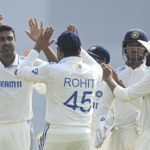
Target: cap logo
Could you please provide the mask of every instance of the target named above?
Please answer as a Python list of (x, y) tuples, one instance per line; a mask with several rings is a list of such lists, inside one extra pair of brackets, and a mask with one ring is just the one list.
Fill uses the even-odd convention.
[(132, 39), (138, 39), (140, 35), (139, 36), (139, 32), (135, 31), (134, 32), (133, 31), (131, 35)]

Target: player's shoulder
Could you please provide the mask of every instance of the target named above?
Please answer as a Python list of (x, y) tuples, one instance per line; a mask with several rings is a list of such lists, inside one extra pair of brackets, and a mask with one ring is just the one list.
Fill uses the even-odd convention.
[(150, 67), (146, 66), (145, 69), (146, 72), (150, 72)]
[(127, 66), (125, 65), (118, 67), (114, 70), (118, 73), (121, 73), (125, 71), (127, 68)]

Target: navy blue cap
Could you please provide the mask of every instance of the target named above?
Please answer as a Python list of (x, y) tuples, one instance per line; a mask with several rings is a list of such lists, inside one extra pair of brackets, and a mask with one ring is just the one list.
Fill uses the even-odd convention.
[(138, 40), (142, 40), (143, 41), (148, 42), (148, 36), (144, 31), (140, 29), (134, 28), (135, 29), (130, 29), (125, 35), (123, 42), (123, 47), (125, 47), (127, 43), (136, 42), (138, 42)]
[(108, 49), (107, 51), (104, 47), (96, 45), (95, 46), (91, 46), (87, 51), (89, 55), (93, 57), (97, 62), (102, 61), (106, 61), (107, 65), (110, 61), (110, 55), (108, 51)]
[(78, 36), (75, 32), (66, 31), (62, 33), (58, 38), (56, 43), (58, 46), (59, 47), (64, 51), (71, 51), (73, 52), (78, 51), (78, 50), (81, 46), (81, 42), (79, 37)]

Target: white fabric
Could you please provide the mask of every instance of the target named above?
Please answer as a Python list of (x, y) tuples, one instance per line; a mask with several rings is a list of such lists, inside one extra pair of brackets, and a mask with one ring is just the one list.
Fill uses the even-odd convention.
[[(113, 126), (111, 126), (119, 129), (117, 131), (113, 130), (111, 135), (108, 139), (107, 142), (107, 146), (105, 145), (102, 149), (119, 149), (128, 150), (132, 149), (135, 145), (135, 142), (137, 138), (137, 131), (138, 125), (137, 118), (139, 117), (141, 105), (141, 97), (138, 101), (136, 96), (133, 100), (132, 102), (128, 102), (120, 101), (123, 99), (124, 95), (123, 96), (121, 92), (120, 95), (120, 97), (113, 97), (111, 93), (109, 98), (107, 98), (103, 97), (103, 105), (101, 105), (101, 110), (104, 106), (110, 108), (112, 107), (111, 111), (112, 111), (114, 118)], [(133, 70), (133, 69), (125, 65), (118, 68), (117, 69), (117, 73), (119, 78), (123, 83), (126, 87), (127, 87), (139, 81), (144, 76), (145, 72), (145, 64), (142, 64), (141, 66)], [(132, 139), (132, 145), (130, 142), (131, 139), (125, 138), (126, 139), (121, 138), (122, 134), (124, 134), (124, 137), (130, 136)], [(102, 115), (103, 113), (99, 111), (100, 112), (99, 115)], [(114, 132), (118, 134), (116, 136), (114, 133)], [(114, 90), (118, 90), (118, 86), (117, 88)], [(128, 98), (128, 94), (126, 94), (126, 95)], [(115, 142), (116, 141), (117, 141), (119, 142)]]
[(106, 132), (107, 128), (106, 123), (106, 119), (103, 117), (101, 117), (99, 121), (99, 123), (97, 127), (98, 127), (97, 131), (96, 132), (96, 137), (95, 146), (98, 148), (102, 145), (106, 137)]
[[(58, 128), (62, 128), (59, 133), (59, 134), (63, 133), (67, 133), (69, 127), (78, 127), (78, 131), (76, 130), (77, 133), (90, 133), (90, 127), (92, 115), (92, 109), (93, 101), (95, 93), (98, 83), (102, 77), (102, 68), (98, 65), (93, 65), (91, 57), (87, 53), (83, 51), (83, 57), (85, 53), (85, 57), (82, 62), (82, 57), (68, 57), (64, 58), (58, 63), (51, 63), (53, 64), (48, 63), (39, 67), (31, 67), (39, 54), (33, 49), (29, 54), (24, 62), (20, 66), (17, 73), (19, 77), (28, 81), (35, 82), (39, 81), (46, 84), (47, 92), (47, 96), (48, 102), (47, 100), (46, 122), (50, 122), (52, 130), (56, 129), (56, 133)], [(84, 60), (89, 57), (88, 61)], [(89, 64), (83, 63), (84, 62), (89, 62)]]
[[(140, 82), (135, 83), (137, 84), (132, 85), (129, 87), (125, 89), (123, 89), (119, 87), (116, 88), (114, 92), (114, 93), (117, 97), (121, 97), (124, 99), (121, 99), (127, 101), (131, 101), (135, 98), (143, 97), (142, 98), (142, 104), (141, 111), (140, 122), (141, 132), (143, 132), (145, 130), (149, 130), (150, 124), (150, 119), (149, 121), (150, 115), (150, 110), (149, 112), (150, 105), (149, 101), (150, 95), (149, 96), (150, 90), (150, 71), (148, 67), (147, 70), (145, 77), (140, 80)], [(125, 96), (126, 95), (128, 96)]]
[[(144, 136), (148, 133), (149, 135), (150, 129), (150, 111), (149, 112), (150, 104), (150, 100), (149, 102), (150, 96), (150, 69), (148, 68), (146, 68), (146, 72), (147, 72), (145, 76), (140, 81), (133, 85), (125, 89), (118, 87), (115, 89), (114, 94), (119, 97), (122, 95), (125, 101), (131, 101), (135, 98), (143, 97), (142, 98), (142, 104), (140, 118), (139, 123), (140, 127), (139, 128), (140, 132), (140, 136), (138, 141), (140, 141), (141, 142), (136, 145), (138, 145), (142, 144), (140, 147), (140, 150), (145, 149), (143, 148), (148, 148), (150, 146), (149, 142), (146, 142), (149, 140), (149, 136)], [(146, 137), (142, 139), (141, 137)], [(146, 144), (143, 144), (144, 142)]]
[[(25, 82), (17, 78), (14, 74), (15, 71), (20, 63), (23, 61), (24, 57), (20, 56), (18, 56), (17, 53), (14, 61), (11, 65), (3, 67), (5, 66), (0, 62), (0, 105), (0, 123), (5, 123), (18, 121), (23, 120), (29, 120), (31, 119), (33, 115), (32, 110), (32, 95), (33, 83)], [(38, 64), (39, 66), (39, 62), (38, 60)], [(40, 63), (41, 64), (42, 64), (41, 60)]]
[[(30, 150), (31, 143), (30, 134), (30, 128), (27, 123), (27, 120), (31, 120), (32, 116), (33, 116), (32, 109), (32, 97), (33, 83), (25, 82), (17, 78), (14, 74), (15, 71), (20, 63), (23, 61), (24, 57), (20, 56), (16, 54), (14, 61), (11, 65), (5, 66), (0, 62), (0, 149), (3, 150)], [(35, 65), (40, 65), (44, 61), (35, 61)]]
[[(99, 121), (98, 121), (101, 116), (105, 116), (105, 120), (107, 118), (108, 120), (107, 115), (110, 109), (110, 104), (112, 101), (112, 97), (113, 97), (112, 93), (110, 89), (104, 81), (100, 81), (97, 88), (96, 93), (95, 91), (95, 96), (93, 104), (93, 113), (92, 117), (91, 134), (91, 148), (92, 150), (96, 150), (95, 144), (97, 143), (96, 140), (96, 134), (97, 130), (99, 135)], [(104, 100), (104, 96), (108, 101), (102, 101)], [(99, 116), (98, 118), (97, 120), (97, 116)], [(101, 139), (104, 140), (104, 139), (105, 138)]]
[[(90, 134), (85, 133), (81, 134), (83, 133), (75, 134), (51, 134), (50, 130), (49, 129), (48, 133), (44, 146), (43, 150), (90, 150)], [(72, 130), (74, 130), (73, 127)]]
[(19, 64), (23, 59), (23, 57), (21, 57), (16, 54), (16, 56), (13, 64), (7, 67), (5, 67), (0, 63), (1, 64), (0, 67), (0, 90), (0, 123), (5, 123), (22, 120), (30, 120), (32, 117), (32, 100), (31, 102), (32, 94), (32, 90), (33, 84), (31, 83), (24, 82), (18, 79), (17, 78), (14, 74), (14, 72)]
[(135, 149), (136, 141), (136, 140), (138, 136), (138, 135), (135, 129), (135, 126), (125, 126), (128, 128), (124, 129), (126, 128), (115, 128), (111, 131), (107, 137), (106, 142), (102, 146), (100, 150), (136, 150), (138, 149)]
[(141, 133), (136, 143), (136, 145), (135, 150), (149, 150), (150, 145), (149, 141), (150, 143), (150, 139), (149, 130), (146, 131), (148, 132), (145, 132)]
[[(137, 117), (139, 114), (140, 109), (141, 105), (141, 99), (137, 100), (136, 96), (132, 102), (127, 102), (125, 103), (121, 101), (123, 96), (123, 94), (120, 98), (116, 97), (115, 98), (113, 104), (113, 112), (115, 117), (114, 118), (114, 124), (121, 126), (119, 125), (124, 124), (129, 124), (135, 122)], [(145, 72), (145, 64), (142, 64), (141, 66), (133, 70), (133, 69), (125, 65), (122, 67), (118, 69), (117, 68), (117, 73), (119, 78), (123, 83), (126, 87), (127, 87), (139, 81), (144, 76)]]
[(28, 121), (23, 121), (25, 122), (19, 122), (4, 124), (0, 124), (0, 149), (3, 150), (30, 150), (31, 143), (30, 134), (30, 128), (27, 122)]
[[(101, 72), (100, 71), (102, 70), (97, 70), (93, 66), (93, 68), (89, 67), (89, 65), (82, 63), (82, 61), (80, 57), (70, 57), (62, 59), (58, 64), (50, 64), (48, 63), (39, 67), (35, 68), (29, 66), (33, 65), (34, 61), (37, 57), (38, 53), (36, 51), (32, 50), (28, 56), (28, 58), (21, 64), (19, 69), (18, 72), (18, 76), (26, 80), (34, 82), (38, 81), (42, 81), (46, 84), (48, 93), (48, 100), (46, 117), (46, 121), (50, 122), (52, 126), (63, 125), (61, 126), (68, 125), (74, 125), (89, 126), (90, 124), (92, 109), (87, 113), (83, 111), (88, 111), (90, 108), (92, 104), (90, 100), (88, 99), (93, 99), (94, 93), (90, 94), (85, 92), (91, 91), (95, 91), (96, 85), (97, 87), (97, 81), (95, 80), (100, 80), (102, 76)], [(74, 109), (77, 109), (74, 112), (73, 108), (70, 108), (64, 105), (64, 104), (67, 100), (73, 93), (75, 97), (74, 96), (75, 100), (81, 100), (76, 104), (80, 107)], [(88, 98), (85, 103), (81, 101), (83, 100), (83, 98)], [(74, 91), (78, 91), (78, 95), (76, 98), (76, 92)], [(73, 105), (72, 102), (71, 104), (67, 104), (69, 105)], [(83, 119), (78, 119), (81, 117)]]

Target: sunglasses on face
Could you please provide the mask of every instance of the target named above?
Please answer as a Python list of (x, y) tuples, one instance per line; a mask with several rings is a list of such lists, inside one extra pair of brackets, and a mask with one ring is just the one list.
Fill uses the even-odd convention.
[(6, 37), (0, 36), (0, 42), (4, 42), (5, 40), (10, 41), (12, 41), (14, 38), (12, 36), (8, 36)]

